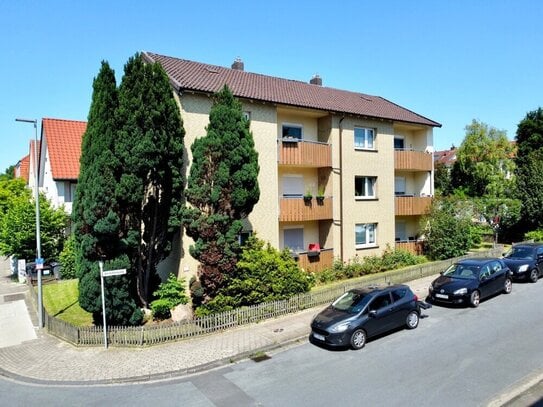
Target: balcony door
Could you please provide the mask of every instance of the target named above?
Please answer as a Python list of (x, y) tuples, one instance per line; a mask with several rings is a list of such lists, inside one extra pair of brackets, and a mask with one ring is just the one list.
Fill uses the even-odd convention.
[(303, 176), (299, 175), (284, 175), (282, 179), (283, 193), (283, 197), (288, 198), (299, 198), (303, 196), (304, 192), (304, 181)]
[(304, 251), (303, 228), (294, 228), (290, 229), (283, 229), (284, 247), (288, 248), (295, 252), (300, 252)]

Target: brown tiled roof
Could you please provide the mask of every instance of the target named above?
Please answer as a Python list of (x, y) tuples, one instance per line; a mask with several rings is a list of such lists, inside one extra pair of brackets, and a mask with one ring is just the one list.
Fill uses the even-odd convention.
[(456, 148), (452, 148), (448, 150), (435, 151), (433, 154), (434, 160), (435, 163), (439, 163), (443, 164), (447, 166), (452, 166), (453, 164), (456, 160), (456, 154), (457, 150)]
[(16, 166), (15, 171), (15, 177), (24, 179), (26, 183), (28, 183), (29, 177), (30, 155), (27, 155), (19, 161)]
[(155, 54), (144, 51), (143, 56), (149, 62), (159, 62), (165, 70), (174, 86), (178, 90), (189, 90), (198, 92), (217, 93), (226, 83), (236, 97), (260, 101), (321, 110), (343, 114), (350, 114), (425, 125), (438, 127), (442, 125), (380, 97), (315, 85), (299, 81), (285, 79), (258, 74)]
[(46, 137), (47, 146), (49, 154), (52, 174), (53, 179), (58, 180), (76, 180), (79, 175), (79, 163), (81, 152), (82, 137), (86, 129), (86, 122), (80, 121), (45, 118), (42, 121), (42, 137)]

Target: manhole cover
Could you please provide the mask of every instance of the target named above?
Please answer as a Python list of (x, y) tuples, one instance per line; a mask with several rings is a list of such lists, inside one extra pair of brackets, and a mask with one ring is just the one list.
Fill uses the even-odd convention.
[(12, 294), (4, 295), (4, 301), (7, 302), (11, 302), (13, 301), (24, 300), (26, 295), (18, 293), (20, 294)]

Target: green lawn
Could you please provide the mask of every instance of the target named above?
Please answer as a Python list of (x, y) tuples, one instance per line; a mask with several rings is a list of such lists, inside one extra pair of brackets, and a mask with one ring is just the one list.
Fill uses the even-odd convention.
[(64, 280), (43, 285), (43, 300), (44, 306), (48, 314), (77, 326), (88, 326), (93, 325), (92, 320), (92, 315), (81, 308), (78, 303), (78, 279)]

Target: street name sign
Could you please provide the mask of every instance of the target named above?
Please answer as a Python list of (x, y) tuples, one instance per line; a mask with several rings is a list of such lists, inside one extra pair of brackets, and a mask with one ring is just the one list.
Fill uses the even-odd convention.
[(117, 270), (113, 270), (103, 271), (102, 274), (103, 277), (114, 276), (122, 275), (126, 274), (127, 270), (125, 269), (115, 269)]

